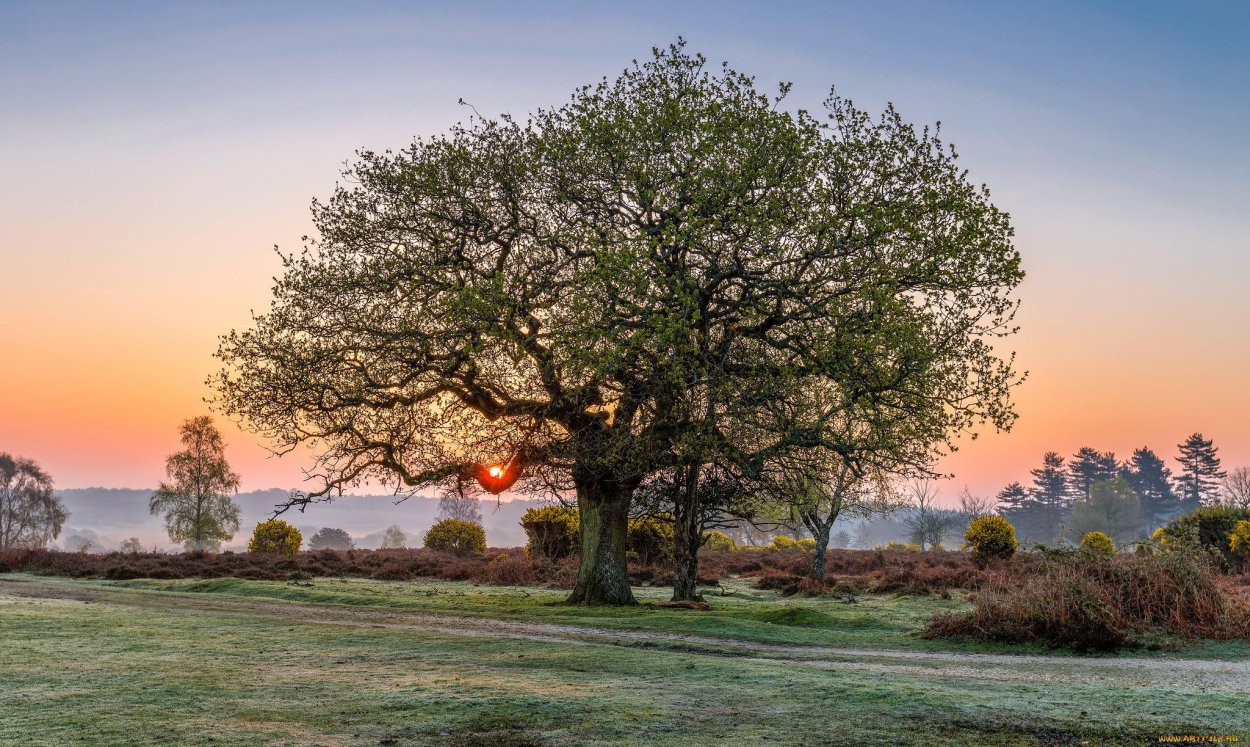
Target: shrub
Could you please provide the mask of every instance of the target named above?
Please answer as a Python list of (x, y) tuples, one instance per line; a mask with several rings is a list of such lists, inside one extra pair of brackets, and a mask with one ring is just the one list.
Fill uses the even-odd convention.
[(455, 519), (444, 519), (435, 523), (424, 537), (424, 545), (429, 548), (453, 553), (459, 555), (470, 555), (484, 552), (486, 548), (486, 540), (483, 528), (476, 523)]
[(965, 535), (966, 546), (970, 548), (974, 561), (983, 568), (995, 560), (1011, 558), (1018, 548), (1013, 525), (1001, 516), (981, 516), (972, 521)]
[(299, 550), (302, 540), (302, 535), (297, 528), (280, 519), (273, 519), (256, 524), (248, 546), (248, 553), (275, 553), (287, 555), (295, 555)]
[(485, 566), (484, 573), (484, 579), (490, 583), (498, 585), (528, 585), (534, 582), (535, 575), (533, 561), (527, 555), (504, 552), (498, 555)]
[(1226, 563), (1231, 559), (1230, 536), (1239, 521), (1250, 520), (1250, 509), (1225, 506), (1215, 506), (1178, 516), (1162, 529), (1162, 539), (1166, 542), (1174, 542), (1189, 536), (1196, 536), (1197, 543), (1204, 548), (1217, 552)]
[(801, 550), (808, 552), (814, 551), (816, 547), (816, 543), (815, 539), (809, 538), (799, 539), (795, 544)]
[(1092, 531), (1084, 534), (1080, 541), (1081, 549), (1092, 554), (1103, 557), (1114, 557), (1117, 553), (1116, 547), (1111, 537), (1104, 533), (1099, 531)]
[(579, 517), (576, 509), (562, 506), (553, 505), (529, 509), (523, 514), (520, 523), (527, 535), (526, 551), (531, 558), (540, 558), (554, 561), (571, 555), (578, 550)]
[(891, 541), (885, 545), (882, 549), (889, 551), (895, 551), (920, 552), (920, 545), (916, 543), (904, 543), (896, 541)]
[(1131, 555), (1106, 557), (1087, 552), (1055, 550), (1039, 553), (1037, 565), (1022, 575), (996, 574), (973, 597), (973, 612), (935, 616), (925, 634), (930, 637), (963, 636), (1010, 642), (1039, 642), (1081, 650), (1106, 650), (1143, 645), (1159, 632), (1186, 638), (1201, 636), (1225, 639), (1250, 635), (1250, 614), (1241, 598), (1226, 592), (1208, 554), (1200, 550), (1182, 550), (1145, 556)]
[(1239, 563), (1244, 564), (1250, 561), (1250, 520), (1241, 520), (1234, 527), (1229, 536), (1229, 547), (1230, 553)]
[(797, 544), (793, 538), (785, 535), (778, 535), (772, 539), (771, 548), (775, 550), (791, 550), (795, 548)]
[(665, 515), (655, 515), (630, 520), (628, 529), (627, 550), (634, 554), (640, 564), (665, 563), (671, 560), (674, 532), (671, 518)]
[(715, 552), (734, 552), (738, 549), (736, 543), (732, 538), (720, 531), (710, 531), (704, 533), (704, 549)]

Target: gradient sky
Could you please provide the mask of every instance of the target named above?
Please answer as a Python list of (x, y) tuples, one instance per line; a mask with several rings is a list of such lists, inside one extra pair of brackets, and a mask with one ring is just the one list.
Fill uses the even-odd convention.
[[(154, 485), (184, 418), (203, 413), (216, 337), (265, 307), (278, 263), (271, 246), (294, 248), (310, 227), (308, 201), (330, 193), (342, 163), (358, 148), (403, 147), (414, 135), (437, 133), (465, 116), (459, 96), (489, 115), (561, 103), (575, 86), (610, 74), (681, 34), (713, 61), (727, 60), (764, 83), (793, 80), (795, 103), (815, 108), (831, 86), (873, 111), (891, 99), (912, 122), (940, 121), (975, 180), (990, 184), (997, 204), (1013, 215), (1026, 272), (1015, 350), (1030, 379), (1017, 391), (1019, 422), (1011, 434), (984, 434), (942, 465), (957, 475), (946, 496), (965, 484), (985, 494), (1026, 475), (1048, 448), (1069, 454), (1084, 444), (1123, 455), (1148, 444), (1168, 459), (1194, 430), (1214, 438), (1227, 467), (1250, 463), (1250, 3), (629, 2), (591, 9), (580, 3), (327, 3), (22, 3), (0, 1), (0, 419), (0, 450), (36, 458), (62, 487)], [(256, 437), (226, 427), (231, 456), (247, 489), (299, 484), (300, 462), (267, 458)]]

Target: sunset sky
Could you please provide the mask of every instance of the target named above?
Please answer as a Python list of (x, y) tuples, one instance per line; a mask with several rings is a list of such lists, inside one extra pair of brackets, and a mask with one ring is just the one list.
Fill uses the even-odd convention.
[[(962, 484), (987, 494), (1026, 474), (1050, 448), (1068, 455), (1084, 444), (1124, 456), (1144, 444), (1171, 460), (1178, 442), (1196, 430), (1214, 439), (1227, 468), (1250, 461), (1250, 3), (675, 2), (622, 2), (591, 10), (582, 3), (325, 3), (0, 3), (0, 451), (31, 456), (51, 472), (59, 487), (149, 487), (159, 481), (182, 419), (202, 413), (217, 337), (266, 307), (278, 261), (271, 247), (295, 248), (310, 229), (309, 201), (330, 194), (342, 164), (359, 148), (404, 147), (415, 135), (436, 134), (466, 115), (460, 96), (487, 116), (562, 103), (575, 86), (598, 79), (682, 35), (713, 61), (725, 60), (764, 83), (793, 80), (795, 104), (816, 108), (831, 86), (873, 111), (891, 99), (912, 122), (940, 121), (974, 179), (989, 184), (997, 204), (1012, 214), (1026, 271), (1015, 349), (1030, 378), (1017, 392), (1019, 422), (1011, 434), (986, 433), (943, 464), (958, 477), (943, 490), (951, 499)], [(226, 425), (229, 453), (247, 489), (298, 486), (301, 462), (268, 458), (256, 437)]]

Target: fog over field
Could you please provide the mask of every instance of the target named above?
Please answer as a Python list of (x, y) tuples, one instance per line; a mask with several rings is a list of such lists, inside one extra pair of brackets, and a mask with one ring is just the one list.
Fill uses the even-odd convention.
[[(148, 501), (153, 489), (125, 489), (87, 488), (56, 491), (71, 514), (55, 545), (64, 549), (78, 549), (84, 540), (90, 540), (95, 552), (117, 550), (124, 539), (137, 536), (145, 548), (181, 549), (167, 538), (162, 518), (149, 515)], [(438, 517), (438, 498), (417, 495), (397, 504), (397, 496), (343, 496), (328, 504), (313, 504), (302, 513), (293, 509), (281, 517), (299, 528), (306, 542), (321, 527), (336, 527), (348, 531), (359, 548), (375, 548), (380, 544), (384, 530), (395, 523), (408, 534), (408, 547), (421, 547), (421, 538)], [(503, 502), (482, 501), (482, 516), (488, 544), (496, 548), (525, 545), (525, 535), (518, 522), (528, 508), (544, 504), (540, 501), (515, 500)], [(234, 499), (241, 509), (240, 530), (232, 541), (224, 543), (223, 549), (244, 550), (253, 525), (270, 517), (276, 505), (285, 499), (287, 491), (274, 488), (237, 494)]]

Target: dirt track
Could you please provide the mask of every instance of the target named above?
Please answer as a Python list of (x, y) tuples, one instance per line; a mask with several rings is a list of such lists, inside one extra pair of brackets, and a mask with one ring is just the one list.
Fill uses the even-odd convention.
[(702, 656), (731, 656), (762, 665), (797, 665), (832, 670), (853, 670), (912, 676), (968, 678), (977, 681), (1071, 684), (1095, 684), (1114, 687), (1145, 687), (1250, 694), (1250, 662), (1135, 656), (1061, 657), (905, 651), (818, 646), (791, 646), (655, 631), (642, 631), (424, 613), (395, 610), (246, 599), (225, 596), (80, 586), (68, 581), (34, 581), (0, 578), (0, 595), (57, 599), (199, 613), (243, 615), (296, 623), (404, 630), (460, 636), (505, 638), (581, 645), (592, 644), (652, 648)]

